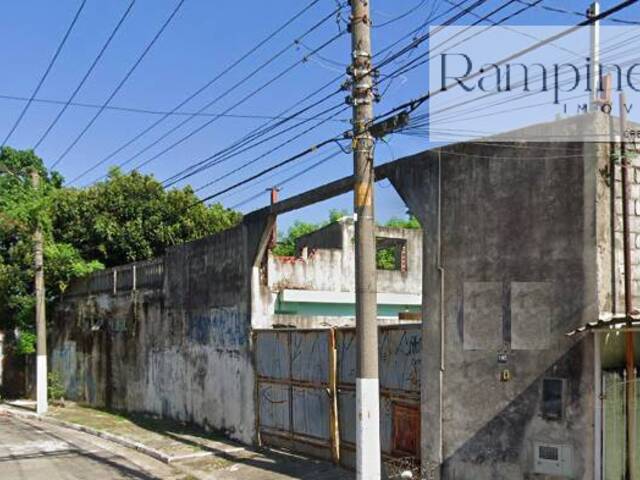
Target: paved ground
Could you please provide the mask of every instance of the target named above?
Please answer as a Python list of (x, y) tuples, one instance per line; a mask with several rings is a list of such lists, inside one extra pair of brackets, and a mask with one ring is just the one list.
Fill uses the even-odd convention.
[(4, 415), (0, 417), (0, 478), (15, 480), (55, 480), (138, 479), (142, 480), (160, 478), (175, 479), (186, 478), (183, 474), (177, 472), (166, 465), (142, 455), (132, 450), (117, 446), (88, 435), (39, 423), (28, 422)]
[[(233, 444), (208, 438), (198, 438), (191, 433), (173, 429), (152, 429), (147, 421), (144, 426), (133, 427), (130, 421), (104, 412), (85, 409), (80, 413), (76, 407), (68, 410), (76, 422), (93, 426), (112, 427), (115, 420), (121, 427), (114, 431), (121, 435), (127, 434), (137, 441), (143, 438), (153, 443), (157, 440), (154, 435), (166, 436), (167, 450), (173, 453), (182, 454), (188, 451), (171, 443), (172, 438), (196, 448), (201, 453), (210, 453), (205, 457), (176, 462), (170, 466), (138, 452), (88, 434), (34, 420), (13, 417), (0, 412), (0, 479), (25, 480), (153, 479), (196, 480), (285, 480), (302, 479), (325, 480), (350, 480), (354, 478), (354, 473), (336, 467), (332, 464), (289, 453), (270, 450), (256, 451)], [(90, 415), (95, 416), (90, 423), (86, 417)]]

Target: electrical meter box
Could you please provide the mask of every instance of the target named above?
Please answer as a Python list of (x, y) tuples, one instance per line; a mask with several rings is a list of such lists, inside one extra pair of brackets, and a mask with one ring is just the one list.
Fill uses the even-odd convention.
[(568, 478), (572, 478), (573, 474), (573, 451), (572, 446), (539, 442), (534, 442), (534, 453), (533, 457), (534, 461), (533, 469), (534, 473)]

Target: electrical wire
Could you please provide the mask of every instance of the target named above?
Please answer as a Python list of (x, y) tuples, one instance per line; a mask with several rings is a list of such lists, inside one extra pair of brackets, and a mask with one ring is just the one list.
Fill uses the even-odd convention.
[[(310, 172), (320, 166), (337, 157), (341, 153), (338, 149), (338, 151), (334, 152), (305, 168), (278, 182), (276, 186), (281, 187), (293, 181)], [(230, 207), (232, 209), (237, 209), (242, 206), (247, 204), (263, 195), (263, 192), (259, 192), (250, 197), (243, 200)]]
[[(163, 181), (167, 187), (178, 181), (185, 178), (184, 175), (197, 168), (205, 162), (215, 157), (226, 153), (231, 149), (245, 144), (252, 139), (256, 139), (268, 132), (276, 126), (284, 124), (286, 122), (279, 122), (274, 126), (271, 122), (267, 122), (251, 132), (247, 135), (230, 146), (201, 161), (191, 165), (180, 171)], [(431, 14), (420, 26), (384, 48), (377, 53), (374, 58), (390, 50), (400, 43), (404, 40), (417, 32), (432, 20), (435, 20), (451, 12), (455, 9), (452, 7), (447, 10), (434, 19)], [(281, 112), (278, 116), (284, 115), (302, 103), (308, 100), (342, 78), (342, 74), (318, 89), (298, 102)], [(310, 109), (306, 107), (299, 110), (295, 113), (287, 117), (287, 121), (292, 120)], [(316, 105), (340, 93), (345, 88), (339, 88), (327, 96), (320, 102), (316, 102)], [(467, 0), (462, 0), (458, 5), (464, 4)]]
[[(259, 72), (289, 50), (291, 47), (296, 45), (295, 40), (258, 67), (249, 74), (199, 110), (197, 112), (202, 112), (237, 89), (241, 85), (251, 79)], [(191, 131), (148, 159), (135, 166), (134, 169), (140, 168), (157, 159), (209, 126), (222, 117), (214, 117)], [(299, 65), (303, 63), (304, 59), (297, 61), (245, 96), (230, 107), (224, 110), (223, 113), (227, 114), (283, 77)], [(144, 153), (159, 143), (169, 135), (183, 126), (190, 121), (192, 117), (188, 117), (155, 140), (148, 144), (141, 150), (118, 165), (122, 168), (127, 165)], [(72, 180), (73, 183), (97, 168), (109, 159), (104, 159), (90, 167)], [(316, 52), (322, 50), (342, 36), (345, 32), (340, 32), (316, 48)], [(333, 12), (318, 22), (302, 35), (306, 36), (318, 28), (332, 17)]]
[(111, 93), (100, 109), (96, 113), (89, 122), (64, 151), (53, 165), (54, 166), (60, 163), (78, 143), (97, 120), (104, 111), (111, 101), (117, 94), (125, 84), (143, 60), (177, 14), (186, 0), (179, 0), (169, 16), (159, 29), (132, 66)]
[[(99, 161), (95, 165), (95, 169), (117, 155), (135, 142), (154, 129), (172, 115), (232, 71), (245, 60), (252, 56), (252, 55), (286, 29), (321, 0), (314, 0), (291, 17), (284, 23), (268, 35), (249, 50), (219, 73), (217, 74), (194, 92), (189, 95), (167, 112), (160, 118), (139, 132)], [(205, 114), (205, 110), (222, 98), (220, 96), (196, 112), (189, 115), (189, 120), (198, 116)], [(179, 125), (176, 129), (183, 125), (185, 122)]]
[[(584, 18), (587, 12), (582, 12), (571, 10), (545, 5), (536, 6), (547, 11), (564, 14), (577, 16), (583, 18)], [(640, 22), (632, 20), (620, 19), (612, 17), (608, 19), (613, 22), (630, 25), (640, 25)], [(520, 3), (526, 5), (530, 5), (530, 3), (525, 0), (516, 0)]]
[[(427, 132), (424, 128), (428, 126), (432, 120), (442, 114), (446, 114), (443, 119), (438, 118), (438, 125), (444, 124), (450, 119), (450, 121), (458, 121), (469, 120), (502, 113), (506, 113), (525, 108), (531, 108), (548, 104), (547, 103), (531, 105), (524, 107), (520, 106), (516, 108), (509, 109), (498, 112), (490, 112), (480, 116), (463, 118), (462, 115), (482, 111), (486, 112), (488, 108), (499, 106), (506, 103), (512, 103), (517, 100), (538, 94), (540, 92), (535, 91), (514, 96), (510, 96), (504, 100), (487, 104), (481, 104), (471, 109), (467, 109), (462, 111), (456, 110), (457, 107), (467, 107), (470, 103), (491, 97), (501, 92), (490, 92), (474, 99), (452, 104), (451, 103), (434, 112), (424, 115), (414, 116), (410, 123), (409, 132)], [(622, 40), (601, 49), (603, 63), (607, 61), (606, 55), (612, 54), (617, 48), (629, 46), (629, 41), (635, 38), (640, 38), (640, 33), (629, 39)], [(622, 63), (619, 61), (628, 53), (636, 53), (638, 48), (632, 47), (625, 51), (615, 53), (615, 57), (618, 61), (620, 67), (631, 64), (639, 59), (637, 58), (628, 60)], [(563, 99), (566, 101), (581, 97), (583, 95), (579, 95)], [(524, 81), (516, 83), (513, 87), (517, 88), (524, 85)], [(528, 80), (538, 80), (542, 75), (538, 74)], [(568, 62), (572, 60), (572, 56), (561, 61), (562, 62)], [(582, 54), (575, 53), (576, 57)], [(616, 40), (621, 39), (617, 36)], [(404, 130), (399, 133), (405, 133)]]
[[(592, 24), (624, 9), (638, 2), (640, 0), (625, 0), (596, 16), (587, 19), (570, 28), (564, 30), (547, 38), (493, 63), (497, 66), (503, 65), (523, 55), (566, 36), (576, 31), (582, 27)], [(435, 91), (430, 91), (410, 101), (404, 103), (391, 109), (383, 114), (375, 117), (373, 121), (377, 121), (401, 111), (412, 112), (431, 98), (444, 92), (455, 86), (455, 82)], [(481, 70), (463, 77), (464, 80), (469, 80), (477, 77), (483, 73)]]
[(385, 27), (405, 18), (409, 15), (421, 8), (425, 4), (427, 0), (421, 0), (419, 3), (410, 9), (396, 17), (378, 25), (372, 25), (372, 28), (381, 28)]
[[(202, 161), (196, 163), (194, 168), (193, 165), (180, 172), (164, 182), (166, 187), (170, 186), (177, 182), (185, 179), (213, 165), (211, 164), (204, 164), (213, 157), (217, 156), (222, 152), (217, 152), (212, 156), (208, 157)], [(399, 43), (401, 41), (397, 41), (386, 47), (375, 55), (374, 58), (389, 50)], [(453, 7), (439, 15), (439, 17), (443, 16), (453, 11), (455, 7), (459, 7), (468, 0), (463, 0)], [(411, 31), (409, 36), (419, 30), (423, 26), (420, 26), (412, 32)], [(328, 98), (340, 92), (341, 88), (339, 90), (328, 96)], [(456, 15), (456, 19), (461, 17), (460, 15)], [(431, 19), (427, 19), (425, 23), (426, 23)], [(339, 77), (335, 80), (338, 80), (342, 77)], [(233, 148), (232, 146), (227, 148)]]
[[(597, 16), (588, 19), (574, 26), (515, 53), (495, 63), (497, 66), (519, 57), (567, 35), (575, 31), (579, 28), (605, 18), (632, 5), (639, 0), (625, 0)], [(195, 203), (194, 205), (206, 202), (238, 187), (254, 180), (267, 173), (283, 166), (289, 164), (321, 147), (340, 139), (342, 137), (338, 136), (333, 138), (326, 140), (266, 169), (236, 183), (220, 191), (206, 197)], [(415, 99), (395, 107), (381, 115), (375, 117), (374, 121), (382, 119), (401, 111), (408, 113), (412, 112), (422, 104), (444, 90), (439, 90), (435, 92), (429, 92)], [(479, 72), (464, 77), (464, 79), (468, 79), (478, 76)]]
[[(59, 112), (54, 119), (40, 137), (34, 146), (34, 150), (38, 148), (48, 135), (66, 111), (89, 77), (104, 54), (108, 47), (134, 6), (136, 0), (132, 0), (122, 15), (91, 65), (69, 98), (64, 104), (63, 108)], [(52, 167), (55, 167), (55, 163)]]
[[(273, 77), (264, 84), (255, 89), (239, 101), (235, 103), (230, 107), (226, 109), (223, 113), (228, 113), (239, 106), (243, 104), (266, 88), (271, 85), (290, 72), (299, 65), (303, 63), (305, 59), (301, 59), (286, 68)], [(219, 119), (219, 117), (215, 117), (200, 126), (151, 157), (135, 166), (134, 169), (138, 169), (146, 165), (155, 160), (201, 131)], [(326, 47), (345, 34), (341, 32), (332, 37), (315, 49), (318, 51)], [(128, 164), (135, 156), (122, 163), (121, 165)]]
[(32, 93), (28, 101), (1, 144), (0, 148), (4, 147), (23, 119), (35, 97), (44, 83), (60, 54), (84, 7), (86, 3), (86, 0), (82, 0), (74, 16), (55, 52), (48, 64), (36, 87)]
[[(238, 166), (232, 170), (206, 183), (195, 190), (197, 192), (217, 183), (242, 170), (280, 149), (305, 135), (318, 126), (318, 123), (286, 141), (255, 158)], [(349, 108), (348, 106), (333, 115), (337, 116)], [(324, 121), (319, 122), (324, 124)]]
[[(194, 115), (200, 117), (210, 117), (219, 116), (231, 118), (242, 119), (279, 120), (287, 117), (274, 115), (256, 114), (241, 113), (235, 114), (224, 114), (216, 112), (204, 112), (200, 113), (189, 111), (177, 111), (173, 112), (161, 110), (156, 110), (132, 107), (111, 105), (106, 107), (107, 110), (122, 112), (150, 115), (157, 115), (186, 116)], [(70, 102), (68, 106), (92, 109), (99, 109), (103, 105), (90, 103), (74, 102)], [(58, 105), (66, 105), (68, 101), (51, 99), (35, 98), (33, 103), (40, 103)], [(17, 96), (0, 94), (0, 100), (10, 100), (24, 102), (28, 101), (30, 97)], [(348, 123), (349, 119), (335, 119), (334, 122)]]
[(310, 147), (290, 157), (255, 174), (217, 192), (213, 194), (209, 195), (190, 205), (188, 208), (192, 208), (194, 206), (208, 201), (230, 191), (250, 182), (268, 173), (291, 163), (313, 152), (342, 138), (342, 136), (340, 135), (324, 141)]

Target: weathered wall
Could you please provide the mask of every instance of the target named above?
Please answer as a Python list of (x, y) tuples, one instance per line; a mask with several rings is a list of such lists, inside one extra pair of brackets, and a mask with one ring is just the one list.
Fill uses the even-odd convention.
[[(566, 339), (565, 333), (597, 315), (595, 209), (596, 157), (586, 155), (582, 144), (460, 144), (408, 158), (386, 170), (391, 181), (424, 227), (424, 310), (425, 306), (422, 382), (423, 466), (427, 472), (444, 462), (444, 478), (473, 480), (526, 478), (532, 474), (534, 441), (571, 446), (574, 457), (574, 478), (592, 478), (593, 438), (592, 423), (593, 355), (591, 342)], [(564, 418), (556, 422), (541, 418), (541, 381), (545, 376), (560, 377), (568, 383)], [(509, 370), (510, 380), (501, 382), (501, 371)], [(498, 354), (506, 354), (506, 363), (499, 363)]]
[[(268, 284), (271, 290), (276, 291), (283, 288), (310, 290), (353, 292), (355, 288), (355, 265), (354, 228), (352, 220), (343, 220), (300, 239), (299, 245), (305, 245), (309, 247), (307, 257), (279, 257), (269, 254), (268, 273)], [(406, 271), (377, 270), (378, 292), (421, 294), (422, 276), (422, 232), (418, 230), (382, 227), (377, 227), (376, 234), (380, 238), (406, 239), (407, 255), (406, 253), (407, 265)], [(336, 239), (341, 239), (340, 247), (335, 248)]]
[(69, 297), (60, 308), (52, 335), (51, 367), (64, 372), (64, 381), (71, 398), (116, 409), (150, 412), (224, 431), (234, 438), (250, 444), (255, 436), (254, 375), (250, 351), (250, 310), (249, 274), (258, 241), (245, 224), (217, 235), (171, 249), (164, 257), (164, 285), (157, 289), (143, 289), (118, 293), (83, 294)]
[[(611, 185), (615, 198), (611, 214), (613, 221), (613, 248), (611, 249), (613, 269), (612, 294), (611, 311), (624, 312), (624, 278), (625, 274), (624, 267), (622, 199), (621, 167), (619, 166), (618, 151), (612, 158), (613, 165), (611, 177), (601, 179)], [(630, 248), (631, 252), (632, 286), (634, 305), (638, 305), (640, 300), (640, 257), (640, 160), (637, 153), (629, 151), (628, 157), (631, 167), (628, 173)]]

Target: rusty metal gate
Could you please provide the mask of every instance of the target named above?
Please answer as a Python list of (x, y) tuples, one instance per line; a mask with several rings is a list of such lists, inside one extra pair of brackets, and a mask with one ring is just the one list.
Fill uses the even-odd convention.
[[(352, 466), (355, 462), (355, 376), (356, 370), (355, 329), (339, 329), (279, 330), (258, 330), (254, 332), (257, 378), (257, 428), (261, 442), (267, 445), (286, 448)], [(381, 445), (384, 457), (419, 457), (420, 433), (420, 373), (421, 327), (418, 323), (379, 327)]]

